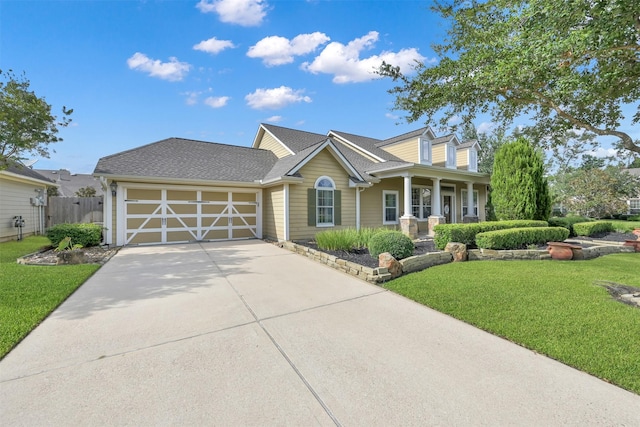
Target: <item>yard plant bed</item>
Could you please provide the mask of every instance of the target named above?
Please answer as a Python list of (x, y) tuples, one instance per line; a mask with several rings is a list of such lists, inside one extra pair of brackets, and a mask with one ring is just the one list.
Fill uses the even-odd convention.
[[(304, 240), (297, 240), (293, 243), (311, 248), (315, 250), (320, 251), (344, 260), (367, 267), (374, 268), (378, 268), (378, 259), (371, 257), (368, 250), (365, 248), (355, 251), (336, 251), (320, 249), (314, 241)], [(431, 252), (438, 252), (432, 240), (418, 240), (414, 244), (415, 249), (413, 255), (419, 255)]]
[[(42, 250), (31, 254), (25, 255), (17, 261), (22, 264), (33, 265), (57, 265), (59, 260), (58, 255), (61, 253), (50, 247), (47, 247)], [(104, 264), (117, 252), (119, 248), (105, 248), (98, 246), (91, 247), (77, 249), (85, 254), (85, 263), (90, 264)]]
[(30, 237), (18, 242), (12, 242), (0, 243), (0, 359), (4, 356), (97, 270), (100, 266), (96, 264), (70, 265), (63, 265), (54, 267), (31, 265), (23, 265), (16, 263), (16, 259), (50, 245), (49, 240), (44, 237)]
[(587, 261), (563, 263), (542, 261), (478, 262), (446, 264), (401, 277), (385, 284), (386, 288), (494, 334), (569, 365), (636, 393), (640, 395), (640, 308), (620, 303), (602, 283), (614, 283), (624, 291), (640, 288), (640, 277), (637, 273), (640, 262), (640, 254), (626, 253), (609, 255)]

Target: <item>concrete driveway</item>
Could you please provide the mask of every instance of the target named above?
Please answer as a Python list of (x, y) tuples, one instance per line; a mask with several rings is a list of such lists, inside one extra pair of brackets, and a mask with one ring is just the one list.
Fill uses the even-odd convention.
[(15, 425), (385, 425), (640, 425), (640, 397), (379, 288), (261, 241), (234, 242), (124, 248), (0, 363), (0, 420), (4, 426)]

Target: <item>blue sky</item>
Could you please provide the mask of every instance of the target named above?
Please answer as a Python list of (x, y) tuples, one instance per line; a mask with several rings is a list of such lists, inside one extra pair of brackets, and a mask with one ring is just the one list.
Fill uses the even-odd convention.
[[(0, 68), (26, 73), (32, 89), (60, 112), (63, 105), (74, 109), (72, 124), (59, 132), (64, 141), (53, 145), (50, 159), (40, 159), (34, 167), (42, 169), (68, 168), (75, 173), (91, 173), (98, 158), (170, 137), (179, 137), (246, 146), (250, 145), (261, 122), (321, 133), (332, 129), (384, 139), (415, 129), (424, 124), (402, 122), (402, 113), (391, 110), (394, 98), (386, 92), (394, 83), (370, 73), (384, 59), (407, 70), (414, 60), (429, 62), (436, 60), (430, 46), (444, 37), (442, 21), (428, 9), (429, 1), (224, 0), (58, 1), (3, 0), (0, 4)], [(485, 129), (489, 124), (478, 119), (477, 126)]]

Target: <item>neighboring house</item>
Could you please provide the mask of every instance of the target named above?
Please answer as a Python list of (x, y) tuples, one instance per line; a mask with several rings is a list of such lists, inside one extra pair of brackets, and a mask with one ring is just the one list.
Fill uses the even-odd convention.
[[(637, 197), (628, 199), (627, 201), (628, 209), (627, 213), (632, 215), (636, 215), (640, 214), (640, 188), (638, 191)], [(633, 175), (640, 177), (640, 168), (630, 168), (625, 171)]]
[(104, 197), (106, 243), (116, 245), (252, 238), (268, 238), (280, 241), (312, 238), (319, 231), (330, 229), (372, 227), (398, 228), (414, 238), (419, 233), (431, 233), (435, 224), (484, 220), (489, 175), (477, 172), (477, 142), (462, 143), (453, 135), (437, 138), (429, 127), (384, 140), (330, 130), (326, 135), (261, 124), (250, 148), (176, 138), (167, 139), (99, 159), (94, 173), (111, 197)]
[(82, 188), (93, 187), (96, 191), (96, 196), (103, 196), (103, 190), (99, 180), (91, 174), (73, 174), (68, 170), (64, 169), (54, 170), (36, 169), (37, 172), (52, 181), (56, 182), (58, 185), (58, 195), (61, 197), (76, 197), (76, 192)]
[[(0, 172), (0, 241), (14, 240), (36, 234), (43, 234), (45, 230), (44, 209), (47, 198), (47, 187), (57, 185), (45, 177), (33, 170), (21, 164), (17, 163)], [(21, 219), (23, 227), (15, 227)]]

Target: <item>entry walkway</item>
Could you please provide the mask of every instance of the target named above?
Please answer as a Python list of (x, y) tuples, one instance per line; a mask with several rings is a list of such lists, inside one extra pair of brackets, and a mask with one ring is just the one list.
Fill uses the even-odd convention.
[(503, 425), (640, 425), (640, 397), (377, 287), (261, 241), (234, 242), (124, 248), (0, 362), (0, 418), (2, 425), (342, 425), (346, 426)]

